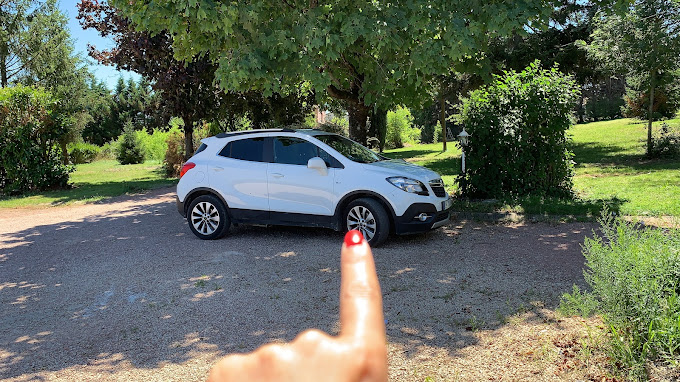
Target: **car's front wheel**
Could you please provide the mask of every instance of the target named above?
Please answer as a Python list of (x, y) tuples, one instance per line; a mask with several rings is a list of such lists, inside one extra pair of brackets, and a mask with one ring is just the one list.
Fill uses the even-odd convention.
[(208, 240), (218, 239), (225, 235), (229, 228), (230, 224), (230, 220), (223, 202), (213, 195), (202, 195), (193, 200), (190, 205), (188, 210), (187, 219), (191, 230), (199, 239)]
[(355, 229), (361, 232), (370, 245), (374, 247), (378, 246), (386, 240), (389, 234), (390, 224), (388, 215), (384, 208), (378, 201), (368, 198), (361, 198), (353, 201), (348, 205), (345, 211), (345, 226), (348, 231)]

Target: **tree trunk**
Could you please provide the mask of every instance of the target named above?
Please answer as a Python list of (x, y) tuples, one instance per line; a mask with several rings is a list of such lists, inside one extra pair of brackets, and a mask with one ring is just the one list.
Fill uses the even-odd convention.
[(70, 161), (67, 148), (67, 143), (65, 138), (62, 138), (59, 142), (60, 148), (61, 146), (62, 156), (62, 162), (64, 165), (68, 165)]
[(446, 101), (444, 97), (443, 91), (440, 90), (439, 101), (440, 99), (440, 124), (442, 129), (443, 151), (447, 151), (447, 139), (446, 116)]
[(377, 137), (379, 141), (379, 151), (382, 153), (384, 149), (385, 139), (386, 139), (387, 121), (387, 110), (379, 108), (373, 111), (370, 118), (371, 124), (371, 135)]
[(185, 140), (185, 161), (188, 161), (193, 154), (193, 121), (189, 120), (185, 120), (184, 132)]
[(6, 41), (0, 47), (0, 81), (2, 88), (8, 87), (7, 68), (7, 64), (6, 62), (8, 54), (8, 49)]
[(585, 99), (583, 86), (582, 85), (581, 89), (579, 102), (577, 108), (578, 123), (583, 124), (585, 121), (584, 116), (585, 112), (584, 103), (584, 99)]
[(348, 108), (349, 122), (349, 134), (351, 139), (363, 145), (367, 145), (368, 132), (366, 127), (368, 116), (371, 110), (370, 108), (366, 106), (360, 101), (358, 102), (349, 102)]
[(649, 96), (648, 117), (647, 140), (647, 156), (650, 157), (652, 153), (652, 134), (653, 112), (654, 99), (656, 76), (656, 72), (655, 70), (651, 72), (650, 87)]

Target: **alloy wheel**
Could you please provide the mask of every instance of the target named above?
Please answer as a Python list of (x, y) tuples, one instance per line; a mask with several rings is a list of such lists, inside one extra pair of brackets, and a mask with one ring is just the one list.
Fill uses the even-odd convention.
[(212, 204), (208, 202), (200, 202), (195, 206), (191, 212), (191, 223), (196, 230), (203, 235), (209, 235), (215, 232), (219, 225), (220, 221), (219, 213), (216, 207)]
[(367, 241), (370, 241), (376, 233), (377, 225), (375, 218), (369, 209), (363, 206), (359, 205), (352, 208), (347, 215), (347, 227), (349, 231), (354, 229), (359, 230)]

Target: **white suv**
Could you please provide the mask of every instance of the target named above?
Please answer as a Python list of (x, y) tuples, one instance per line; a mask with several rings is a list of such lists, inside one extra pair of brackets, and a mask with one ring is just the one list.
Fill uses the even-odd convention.
[(440, 176), (431, 170), (399, 160), (385, 158), (357, 143), (339, 135), (316, 130), (275, 129), (224, 133), (202, 140), (202, 144), (192, 158), (183, 166), (177, 189), (177, 206), (180, 213), (185, 216), (193, 233), (201, 239), (218, 239), (226, 233), (231, 223), (324, 227), (340, 230), (359, 229), (371, 245), (376, 246), (385, 241), (390, 232), (401, 234), (423, 232), (440, 227), (449, 221), (451, 202)]

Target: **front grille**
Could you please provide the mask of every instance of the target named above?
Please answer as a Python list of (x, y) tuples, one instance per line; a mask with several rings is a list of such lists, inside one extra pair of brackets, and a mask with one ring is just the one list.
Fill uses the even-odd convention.
[(438, 197), (444, 197), (446, 196), (446, 192), (445, 190), (443, 181), (441, 179), (437, 179), (435, 180), (431, 180), (429, 183), (430, 187), (435, 195)]

